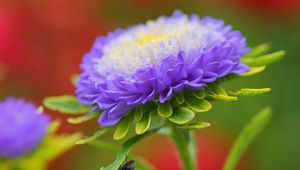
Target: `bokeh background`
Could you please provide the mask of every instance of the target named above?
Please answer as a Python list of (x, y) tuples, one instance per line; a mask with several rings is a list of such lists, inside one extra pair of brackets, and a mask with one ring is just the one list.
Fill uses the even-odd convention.
[[(201, 131), (197, 133), (200, 155), (197, 159), (202, 170), (219, 170), (235, 138), (246, 122), (258, 111), (265, 106), (272, 106), (274, 110), (273, 119), (261, 136), (251, 147), (242, 160), (239, 169), (244, 170), (300, 170), (300, 107), (300, 88), (300, 0), (294, 0), (0, 0), (0, 100), (9, 96), (24, 97), (41, 105), (42, 99), (47, 96), (70, 94), (74, 94), (74, 88), (70, 82), (70, 76), (74, 73), (80, 73), (78, 66), (84, 53), (88, 51), (97, 35), (104, 35), (109, 31), (119, 27), (124, 27), (153, 19), (161, 15), (169, 15), (176, 9), (180, 9), (189, 14), (196, 13), (201, 16), (210, 15), (224, 20), (242, 32), (247, 38), (248, 44), (252, 47), (261, 43), (268, 42), (272, 44), (274, 50), (287, 50), (287, 56), (281, 61), (270, 66), (264, 73), (251, 78), (235, 80), (226, 85), (233, 90), (239, 87), (270, 87), (274, 90), (270, 94), (249, 98), (243, 98), (237, 102), (217, 102), (212, 112), (201, 115), (203, 121), (211, 122), (212, 127)], [(99, 169), (100, 165), (109, 163), (115, 158), (113, 153), (88, 146), (78, 146), (51, 162), (49, 170), (66, 170)], [(173, 144), (162, 136), (152, 136), (136, 146), (134, 153), (145, 158), (159, 170), (180, 170)], [(66, 121), (58, 133), (70, 133), (76, 131), (81, 131), (87, 135), (92, 134), (98, 127), (94, 121), (80, 125), (69, 125)], [(65, 116), (48, 111), (52, 118), (66, 120)], [(108, 141), (112, 140), (107, 136)]]

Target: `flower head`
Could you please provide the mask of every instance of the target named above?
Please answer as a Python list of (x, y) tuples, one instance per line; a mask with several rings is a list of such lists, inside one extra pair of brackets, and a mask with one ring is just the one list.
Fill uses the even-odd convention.
[(185, 89), (198, 90), (205, 87), (207, 83), (214, 82), (219, 78), (229, 74), (238, 74), (248, 71), (248, 67), (240, 62), (240, 57), (244, 55), (248, 50), (245, 39), (240, 32), (232, 30), (231, 25), (225, 26), (222, 20), (218, 20), (208, 17), (201, 19), (196, 15), (188, 16), (179, 11), (175, 11), (171, 17), (167, 17), (163, 16), (154, 21), (149, 21), (145, 24), (141, 24), (124, 29), (119, 29), (110, 33), (106, 36), (102, 36), (97, 38), (90, 52), (86, 54), (81, 67), (83, 71), (77, 84), (77, 95), (80, 102), (87, 105), (94, 105), (94, 110), (103, 110), (98, 122), (103, 126), (110, 126), (115, 124), (129, 111), (135, 107), (156, 99), (161, 103), (170, 100), (173, 94), (181, 92)]
[(45, 134), (48, 126), (49, 120), (45, 115), (43, 115), (37, 111), (37, 107), (31, 103), (26, 102), (22, 99), (8, 98), (6, 101), (0, 102), (0, 157), (8, 158), (20, 156), (29, 152), (33, 150), (40, 142)]

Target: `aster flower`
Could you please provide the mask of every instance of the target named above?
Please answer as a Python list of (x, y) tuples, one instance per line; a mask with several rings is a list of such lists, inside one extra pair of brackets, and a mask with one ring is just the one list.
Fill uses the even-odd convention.
[[(116, 161), (100, 170), (116, 170), (129, 163), (133, 166), (132, 161), (126, 162), (127, 155), (134, 144), (150, 134), (157, 132), (170, 138), (175, 142), (184, 170), (193, 170), (197, 169), (195, 160), (196, 156), (195, 140), (193, 136), (193, 130), (209, 127), (209, 123), (193, 120), (197, 113), (209, 111), (212, 107), (213, 100), (232, 101), (238, 100), (238, 97), (259, 95), (271, 91), (270, 87), (257, 89), (245, 88), (235, 91), (225, 89), (221, 86), (222, 82), (239, 77), (251, 76), (263, 71), (267, 65), (280, 59), (286, 53), (282, 51), (266, 54), (271, 47), (267, 44), (262, 44), (250, 50), (247, 46), (245, 39), (239, 31), (234, 31), (230, 25), (224, 25), (223, 21), (208, 17), (200, 18), (196, 15), (188, 16), (179, 11), (175, 11), (173, 15), (169, 17), (161, 16), (157, 20), (123, 29), (118, 29), (105, 36), (98, 37), (89, 53), (85, 55), (81, 67), (83, 71), (80, 76), (73, 76), (72, 80), (77, 88), (77, 96), (63, 95), (65, 96), (48, 97), (44, 99), (44, 105), (49, 109), (67, 114), (85, 114), (81, 116), (68, 118), (69, 123), (78, 124), (100, 116), (98, 120), (102, 127), (94, 135), (80, 140), (75, 144), (83, 144), (93, 142), (93, 146), (102, 147), (108, 149), (115, 148), (112, 143), (106, 143), (102, 141), (92, 141), (114, 129), (113, 139), (118, 140), (123, 139), (128, 133), (132, 125), (134, 125), (136, 134), (122, 144), (123, 148), (117, 153)], [(254, 117), (241, 133), (226, 162), (224, 169), (234, 169), (238, 160), (249, 144), (263, 128), (270, 118), (271, 111), (268, 107)], [(143, 169), (141, 166), (136, 169)], [(137, 162), (137, 166), (142, 164)]]
[(49, 121), (48, 117), (38, 112), (37, 108), (33, 103), (27, 102), (22, 99), (8, 98), (6, 101), (0, 102), (0, 153), (0, 157), (9, 158), (17, 157), (28, 153), (35, 149), (41, 141), (45, 135), (48, 127)]
[(245, 39), (239, 31), (234, 31), (230, 25), (224, 25), (224, 21), (206, 17), (201, 19), (196, 15), (188, 16), (177, 10), (172, 16), (168, 17), (163, 16), (153, 21), (123, 29), (118, 29), (105, 36), (98, 37), (89, 53), (86, 54), (81, 67), (83, 71), (77, 83), (77, 96), (80, 103), (87, 105), (94, 105), (92, 111), (102, 110), (103, 111), (99, 118), (99, 123), (103, 126), (111, 126), (117, 123), (131, 110), (150, 101), (157, 101), (160, 103), (164, 103), (170, 100), (174, 94), (179, 93), (185, 90), (199, 90), (206, 87), (208, 83), (211, 83), (229, 74), (240, 74), (248, 71), (249, 67), (240, 62), (240, 58), (245, 55), (248, 50)]

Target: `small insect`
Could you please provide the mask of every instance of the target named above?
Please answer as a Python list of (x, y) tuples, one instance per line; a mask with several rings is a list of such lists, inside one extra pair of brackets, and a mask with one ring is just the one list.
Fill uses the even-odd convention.
[(127, 161), (127, 157), (126, 156), (126, 160), (124, 164), (120, 166), (118, 170), (134, 170), (135, 168), (135, 161), (133, 160)]

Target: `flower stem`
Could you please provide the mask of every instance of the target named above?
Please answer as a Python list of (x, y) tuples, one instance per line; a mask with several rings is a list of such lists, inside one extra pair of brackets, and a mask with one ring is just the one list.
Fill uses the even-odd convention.
[(171, 137), (174, 141), (176, 145), (177, 150), (180, 157), (182, 166), (183, 166), (183, 170), (196, 170), (196, 150), (195, 139), (192, 131), (181, 129), (173, 125), (170, 126), (172, 126), (172, 130)]

